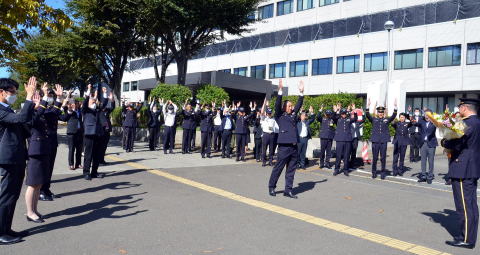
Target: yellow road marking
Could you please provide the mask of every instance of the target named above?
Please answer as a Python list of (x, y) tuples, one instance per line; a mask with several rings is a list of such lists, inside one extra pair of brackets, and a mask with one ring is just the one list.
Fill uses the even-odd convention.
[(419, 255), (450, 255), (452, 254), (445, 253), (419, 245), (402, 241), (397, 239), (370, 232), (331, 221), (275, 205), (265, 202), (249, 198), (224, 190), (211, 186), (181, 177), (159, 170), (152, 169), (144, 165), (131, 162), (115, 156), (108, 155), (107, 157), (113, 161), (122, 162), (127, 165), (139, 169), (143, 169), (150, 173), (193, 187), (204, 190), (217, 195), (239, 202), (256, 207), (302, 221), (325, 228), (373, 242), (399, 250)]

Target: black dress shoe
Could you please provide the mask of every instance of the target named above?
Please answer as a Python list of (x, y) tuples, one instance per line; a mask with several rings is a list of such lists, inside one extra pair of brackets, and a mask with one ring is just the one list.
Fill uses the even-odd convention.
[(453, 241), (446, 241), (445, 243), (448, 245), (456, 247), (471, 249), (475, 248), (475, 245), (470, 243), (463, 242), (461, 241), (455, 240)]
[(382, 173), (381, 175), (381, 179), (384, 180), (385, 180), (386, 176), (386, 174)]
[(225, 155), (222, 155), (221, 158), (225, 158)]
[(339, 172), (338, 170), (334, 170), (333, 175), (336, 176), (340, 173)]
[(285, 192), (282, 194), (286, 197), (293, 198), (293, 199), (297, 199), (298, 197), (295, 195), (290, 191), (291, 192)]
[(417, 182), (421, 183), (422, 182), (426, 182), (426, 179), (420, 178), (420, 180), (419, 178)]
[(21, 241), (21, 237), (16, 237), (9, 235), (3, 235), (1, 236), (0, 237), (0, 245), (8, 245), (20, 242)]
[(323, 169), (325, 166), (326, 165), (320, 164), (319, 167), (321, 169)]
[(273, 166), (273, 162), (269, 162), (268, 165), (269, 166)]
[(26, 231), (17, 232), (12, 230), (8, 230), (10, 231), (7, 231), (8, 235), (9, 235), (13, 237), (18, 237), (22, 238), (27, 236), (29, 235), (29, 231), (25, 230)]
[(262, 163), (262, 167), (266, 167), (267, 164), (266, 163)]
[(376, 179), (377, 178), (377, 174), (375, 173), (376, 174), (372, 174), (372, 179)]
[(427, 184), (432, 184), (432, 179), (427, 179), (426, 183), (427, 181)]
[(39, 217), (38, 219), (33, 219), (28, 216), (26, 216), (28, 222), (40, 223), (44, 223), (45, 221)]
[(104, 178), (104, 174), (102, 173), (97, 173), (95, 174), (91, 174), (91, 178), (101, 178), (99, 179)]
[(89, 174), (85, 174), (84, 177), (85, 180), (91, 180), (91, 175)]
[(239, 157), (237, 157), (236, 160), (237, 162), (240, 161)]
[(201, 157), (204, 158), (205, 158), (205, 155), (202, 154)]
[(39, 200), (44, 201), (53, 201), (53, 197), (45, 194), (40, 194), (39, 199)]
[(211, 158), (213, 157), (209, 154), (208, 153), (207, 158)]
[(269, 188), (269, 195), (272, 196), (276, 196), (276, 194), (275, 189), (271, 188)]
[(169, 152), (170, 154), (174, 154), (173, 150), (170, 150)]
[(348, 170), (344, 170), (343, 172), (345, 176), (349, 176), (349, 171)]

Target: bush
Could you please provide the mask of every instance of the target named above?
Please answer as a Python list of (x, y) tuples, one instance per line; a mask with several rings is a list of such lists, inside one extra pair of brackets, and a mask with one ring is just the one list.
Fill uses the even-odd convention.
[(218, 105), (220, 105), (224, 100), (228, 102), (229, 102), (229, 96), (227, 92), (222, 88), (212, 85), (208, 84), (200, 87), (197, 91), (197, 93), (196, 98), (200, 100), (201, 104), (210, 104), (214, 102)]
[(180, 85), (159, 84), (151, 91), (150, 96), (156, 99), (161, 99), (170, 100), (174, 102), (180, 108), (182, 107), (186, 100), (192, 97), (192, 92), (188, 87), (181, 85)]

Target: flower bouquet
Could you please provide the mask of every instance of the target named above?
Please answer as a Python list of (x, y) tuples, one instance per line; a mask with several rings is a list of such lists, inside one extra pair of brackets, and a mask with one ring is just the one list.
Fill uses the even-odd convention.
[[(439, 133), (444, 139), (449, 140), (461, 138), (465, 133), (466, 126), (463, 120), (454, 120), (454, 115), (456, 114), (451, 114), (446, 110), (443, 115), (427, 112), (426, 114), (430, 119), (433, 124), (439, 129)], [(447, 149), (444, 150), (447, 154), (448, 158), (451, 158), (451, 151)]]

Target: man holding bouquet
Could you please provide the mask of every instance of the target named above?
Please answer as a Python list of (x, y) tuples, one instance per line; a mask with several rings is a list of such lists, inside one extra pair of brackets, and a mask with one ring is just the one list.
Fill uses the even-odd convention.
[(479, 99), (465, 99), (460, 99), (459, 111), (466, 127), (464, 129), (464, 135), (459, 138), (453, 139), (443, 139), (441, 142), (442, 146), (450, 150), (449, 167), (448, 175), (451, 179), (455, 205), (459, 220), (459, 224), (461, 227), (461, 235), (455, 236), (453, 241), (447, 241), (447, 245), (464, 248), (474, 249), (477, 238), (479, 214), (477, 200), (477, 186), (480, 175), (480, 164), (478, 160), (478, 154), (480, 151), (480, 120), (477, 114), (480, 103)]

